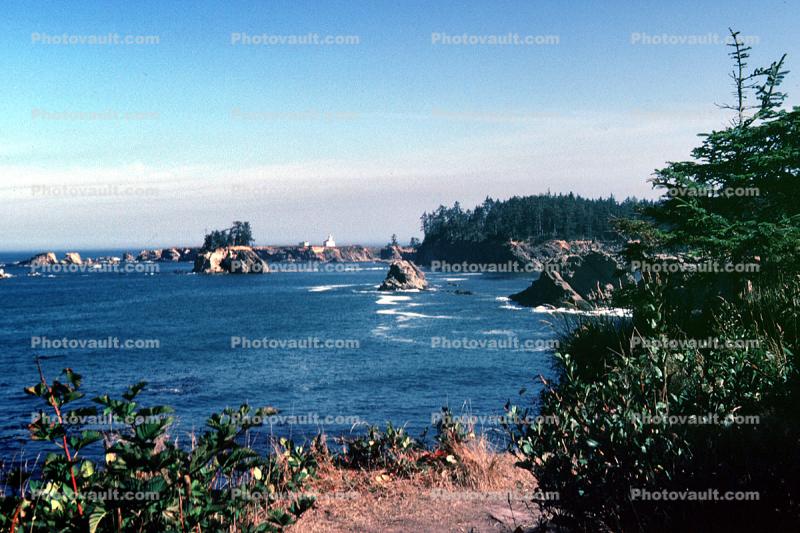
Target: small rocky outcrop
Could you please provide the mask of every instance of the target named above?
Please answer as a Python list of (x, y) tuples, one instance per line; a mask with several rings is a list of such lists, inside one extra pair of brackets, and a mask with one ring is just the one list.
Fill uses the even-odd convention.
[(10, 278), (13, 276), (10, 274), (5, 273), (4, 269), (0, 269), (0, 279), (5, 279)]
[(270, 272), (268, 264), (258, 256), (252, 248), (245, 246), (230, 246), (199, 254), (195, 262), (193, 272), (208, 274), (262, 274)]
[(123, 262), (134, 262), (136, 259), (132, 253), (128, 252), (126, 252), (123, 257)]
[(150, 261), (157, 261), (161, 260), (162, 254), (162, 249), (156, 249), (154, 250), (142, 250), (137, 257), (137, 261), (143, 261), (141, 262)]
[(22, 266), (40, 266), (53, 265), (58, 264), (58, 260), (54, 252), (48, 252), (46, 253), (38, 254), (25, 261), (23, 261), (19, 264)]
[(82, 258), (79, 253), (75, 252), (67, 252), (65, 256), (64, 262), (69, 265), (79, 265), (83, 264)]
[(169, 262), (177, 262), (181, 261), (181, 256), (182, 256), (181, 252), (174, 248), (172, 248), (162, 252), (160, 259), (160, 261)]
[(378, 290), (383, 291), (410, 290), (425, 290), (428, 286), (424, 273), (412, 262), (404, 260), (398, 260), (392, 262), (385, 280), (383, 281)]

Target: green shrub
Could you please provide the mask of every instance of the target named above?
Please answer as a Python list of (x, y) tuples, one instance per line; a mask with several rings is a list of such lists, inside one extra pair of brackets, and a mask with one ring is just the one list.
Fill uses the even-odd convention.
[[(52, 442), (60, 451), (48, 454), (39, 472), (32, 473), (15, 470), (4, 481), (15, 493), (2, 499), (0, 525), (13, 531), (225, 531), (279, 531), (290, 524), (313, 504), (313, 499), (301, 494), (306, 482), (315, 475), (316, 460), (309, 450), (282, 439), (276, 453), (264, 456), (241, 443), (247, 431), (259, 425), (261, 418), (276, 411), (269, 409), (253, 410), (245, 405), (213, 415), (207, 420), (207, 431), (197, 437), (191, 449), (184, 450), (168, 439), (168, 431), (173, 421), (168, 406), (142, 407), (136, 400), (145, 383), (134, 385), (118, 399), (107, 396), (94, 397), (104, 416), (120, 422), (119, 426), (103, 431), (82, 430), (80, 420), (99, 415), (96, 407), (70, 408), (72, 403), (82, 398), (81, 376), (65, 368), (63, 381), (57, 380), (48, 385), (42, 373), (40, 383), (26, 389), (27, 393), (40, 399), (46, 406), (29, 426), (32, 439)], [(103, 464), (97, 464), (83, 455), (94, 446), (102, 446)]]
[[(539, 404), (541, 418), (534, 424), (520, 422), (509, 426), (514, 444), (525, 458), (521, 465), (534, 473), (543, 491), (558, 491), (560, 499), (549, 504), (559, 520), (576, 529), (594, 530), (600, 526), (620, 531), (688, 528), (734, 526), (796, 520), (800, 459), (796, 454), (800, 425), (790, 406), (797, 397), (790, 394), (797, 375), (791, 352), (751, 321), (749, 313), (729, 304), (710, 328), (723, 345), (725, 340), (759, 340), (758, 346), (669, 349), (627, 342), (628, 350), (604, 352), (602, 369), (590, 363), (594, 343), (573, 342), (569, 347), (589, 350), (574, 356), (570, 353), (557, 353), (561, 374), (559, 383), (547, 383)], [(703, 491), (716, 488), (722, 491), (758, 491), (760, 502), (717, 503), (676, 501), (632, 501), (631, 490)], [(657, 338), (681, 339), (684, 333), (657, 319), (658, 301), (642, 300), (636, 310), (639, 317), (651, 315), (650, 335)], [(607, 321), (592, 326), (593, 338), (616, 339), (618, 328)], [(758, 416), (759, 424), (724, 423), (732, 417)], [(676, 425), (663, 417), (671, 415), (697, 415)], [(783, 292), (784, 307), (796, 302), (798, 292)], [(657, 294), (659, 290), (641, 286), (641, 294)], [(715, 416), (720, 423), (697, 423)], [(518, 415), (521, 409), (512, 405), (508, 410)], [(630, 340), (642, 337), (637, 330)]]

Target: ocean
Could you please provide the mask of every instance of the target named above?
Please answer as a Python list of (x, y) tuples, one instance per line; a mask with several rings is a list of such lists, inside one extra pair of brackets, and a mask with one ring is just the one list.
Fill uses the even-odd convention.
[[(332, 436), (363, 432), (368, 424), (405, 426), (412, 435), (419, 436), (445, 404), (457, 415), (471, 415), (480, 429), (501, 436), (497, 419), (507, 401), (527, 403), (540, 387), (537, 376), (552, 374), (552, 344), (562, 320), (558, 316), (513, 305), (506, 297), (527, 287), (535, 274), (462, 274), (426, 273), (432, 289), (421, 292), (382, 293), (376, 290), (389, 268), (383, 263), (320, 266), (320, 271), (280, 271), (265, 275), (239, 276), (193, 275), (189, 263), (158, 263), (156, 273), (73, 272), (27, 277), (28, 269), (9, 265), (27, 254), (0, 255), (11, 278), (0, 280), (3, 313), (0, 319), (0, 401), (5, 415), (0, 420), (0, 453), (4, 457), (27, 455), (38, 448), (28, 440), (26, 426), (41, 405), (22, 389), (39, 381), (34, 356), (39, 356), (50, 383), (65, 366), (83, 375), (83, 389), (88, 398), (103, 394), (118, 396), (130, 385), (142, 380), (149, 383), (139, 397), (143, 405), (169, 405), (175, 408), (177, 421), (170, 434), (186, 443), (191, 432), (201, 431), (209, 414), (244, 403), (278, 408), (280, 414), (267, 420), (263, 432), (302, 440), (322, 431)], [(526, 400), (518, 395), (527, 388)]]

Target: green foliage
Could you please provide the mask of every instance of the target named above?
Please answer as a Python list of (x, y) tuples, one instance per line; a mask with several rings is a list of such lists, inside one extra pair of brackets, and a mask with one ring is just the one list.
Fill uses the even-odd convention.
[[(787, 110), (781, 108), (786, 95), (778, 90), (786, 73), (783, 69), (784, 57), (767, 67), (746, 72), (747, 48), (739, 43), (736, 32), (732, 32), (735, 66), (733, 76), (737, 104), (722, 107), (735, 110), (737, 114), (731, 127), (703, 135), (703, 143), (692, 151), (693, 161), (673, 162), (655, 173), (652, 184), (664, 192), (663, 200), (644, 211), (652, 223), (629, 224), (625, 229), (627, 234), (641, 239), (641, 251), (679, 251), (698, 257), (734, 263), (743, 262), (757, 263), (765, 276), (796, 271), (800, 263), (800, 188), (798, 184), (800, 169), (800, 107)], [(747, 105), (748, 97), (758, 104)]]
[(250, 246), (254, 241), (251, 228), (249, 222), (245, 222), (235, 221), (230, 228), (223, 230), (214, 230), (205, 236), (203, 250), (208, 251), (212, 251), (222, 247), (231, 246)]
[(366, 435), (357, 437), (344, 442), (343, 451), (339, 459), (341, 465), (351, 468), (358, 468), (367, 470), (384, 469), (397, 474), (406, 475), (418, 470), (418, 461), (425, 449), (422, 443), (408, 435), (404, 428), (396, 428), (389, 422), (384, 432), (377, 427), (371, 425), (367, 430)]
[[(144, 407), (136, 400), (145, 383), (135, 384), (118, 399), (104, 395), (93, 399), (94, 406), (64, 411), (65, 407), (83, 397), (80, 376), (69, 369), (63, 371), (64, 379), (48, 386), (43, 375), (40, 383), (26, 389), (27, 393), (40, 399), (58, 414), (54, 417), (46, 415), (44, 409), (30, 425), (31, 438), (53, 443), (61, 452), (48, 454), (39, 473), (33, 479), (21, 471), (11, 472), (5, 484), (15, 489), (15, 494), (0, 500), (2, 512), (1, 526), (23, 531), (218, 531), (232, 529), (239, 531), (280, 531), (313, 505), (313, 499), (302, 494), (303, 488), (316, 474), (316, 459), (309, 449), (282, 438), (275, 454), (264, 456), (241, 443), (249, 430), (258, 426), (265, 416), (277, 412), (268, 408), (254, 410), (245, 405), (213, 415), (207, 421), (207, 428), (186, 451), (168, 438), (168, 431), (173, 421), (171, 408), (163, 406)], [(86, 430), (68, 421), (99, 415), (98, 406), (105, 418), (114, 421), (111, 428), (102, 431)], [(102, 442), (103, 465), (82, 457), (85, 449)]]
[[(654, 186), (665, 191), (664, 200), (646, 209), (644, 219), (619, 221), (616, 228), (632, 239), (626, 250), (628, 259), (656, 263), (752, 263), (761, 267), (755, 272), (697, 272), (689, 270), (643, 275), (638, 283), (615, 293), (614, 304), (632, 310), (630, 321), (597, 320), (581, 323), (563, 341), (557, 360), (559, 381), (547, 382), (538, 403), (540, 418), (536, 423), (519, 422), (507, 425), (515, 447), (524, 457), (520, 464), (536, 476), (543, 491), (559, 491), (558, 503), (547, 502), (560, 521), (572, 529), (628, 531), (677, 530), (792, 530), (800, 524), (800, 459), (796, 451), (800, 441), (798, 339), (800, 240), (800, 109), (778, 109), (785, 96), (777, 89), (784, 75), (783, 58), (766, 68), (746, 72), (748, 51), (734, 36), (734, 78), (736, 116), (729, 128), (706, 135), (690, 161), (672, 163), (655, 173)], [(759, 501), (720, 502), (661, 499), (646, 501), (632, 497), (632, 489), (651, 491), (756, 491)], [(717, 343), (699, 347), (682, 341), (715, 338)], [(756, 417), (758, 423), (734, 423), (737, 417)], [(521, 408), (509, 404), (509, 414), (520, 415)], [(673, 345), (646, 343), (653, 340), (677, 341)]]
[(343, 440), (342, 452), (335, 458), (338, 466), (367, 470), (385, 470), (394, 475), (405, 476), (434, 469), (438, 471), (449, 468), (457, 464), (457, 458), (453, 454), (455, 446), (474, 439), (475, 435), (471, 428), (465, 427), (451, 412), (449, 408), (443, 406), (441, 415), (434, 427), (436, 432), (434, 436), (435, 445), (430, 449), (421, 439), (412, 438), (403, 428), (395, 428), (391, 423), (387, 423), (386, 429), (382, 430), (375, 426), (370, 426), (365, 435)]
[[(509, 425), (515, 447), (526, 457), (520, 465), (532, 471), (543, 490), (558, 491), (560, 497), (554, 509), (572, 528), (594, 530), (601, 525), (616, 530), (654, 530), (669, 524), (671, 528), (733, 525), (749, 516), (757, 516), (761, 524), (799, 512), (787, 487), (800, 473), (795, 450), (800, 426), (792, 412), (790, 391), (797, 374), (789, 350), (777, 351), (779, 344), (754, 325), (745, 313), (729, 307), (712, 329), (717, 339), (758, 339), (758, 346), (750, 348), (713, 347), (704, 349), (649, 347), (632, 341), (602, 353), (602, 366), (591, 360), (595, 347), (576, 340), (570, 347), (576, 352), (556, 354), (561, 376), (558, 383), (546, 382), (539, 406), (542, 419), (532, 425), (525, 422)], [(633, 487), (651, 491), (686, 490), (759, 491), (762, 504), (747, 502), (747, 507), (734, 508), (724, 503), (710, 504), (667, 501), (649, 502), (631, 501), (630, 492)], [(684, 339), (683, 333), (657, 320), (647, 338)], [(593, 338), (617, 339), (619, 329), (610, 322), (594, 326)], [(761, 422), (754, 425), (723, 423), (731, 417), (756, 416)], [(696, 422), (669, 423), (662, 415), (696, 416)], [(784, 299), (784, 304), (800, 295), (797, 291)], [(519, 412), (519, 407), (509, 406), (509, 416)], [(702, 423), (713, 416), (720, 423)], [(642, 338), (637, 332), (630, 339)]]
[(488, 198), (480, 205), (471, 210), (463, 210), (458, 201), (450, 208), (441, 206), (432, 213), (424, 213), (421, 219), (426, 242), (445, 240), (449, 241), (520, 240), (528, 239), (539, 240), (550, 238), (573, 239), (577, 238), (600, 239), (612, 239), (616, 237), (612, 222), (613, 218), (635, 216), (638, 210), (652, 204), (631, 198), (618, 202), (612, 197), (605, 199), (586, 199), (571, 193), (567, 195), (553, 195), (549, 194), (520, 197), (516, 196), (504, 201)]

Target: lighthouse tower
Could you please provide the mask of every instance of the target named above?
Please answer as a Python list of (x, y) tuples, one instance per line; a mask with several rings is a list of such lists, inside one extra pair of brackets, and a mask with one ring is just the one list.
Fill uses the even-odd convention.
[(335, 248), (336, 244), (332, 235), (330, 233), (328, 237), (323, 243), (323, 247), (328, 248)]

